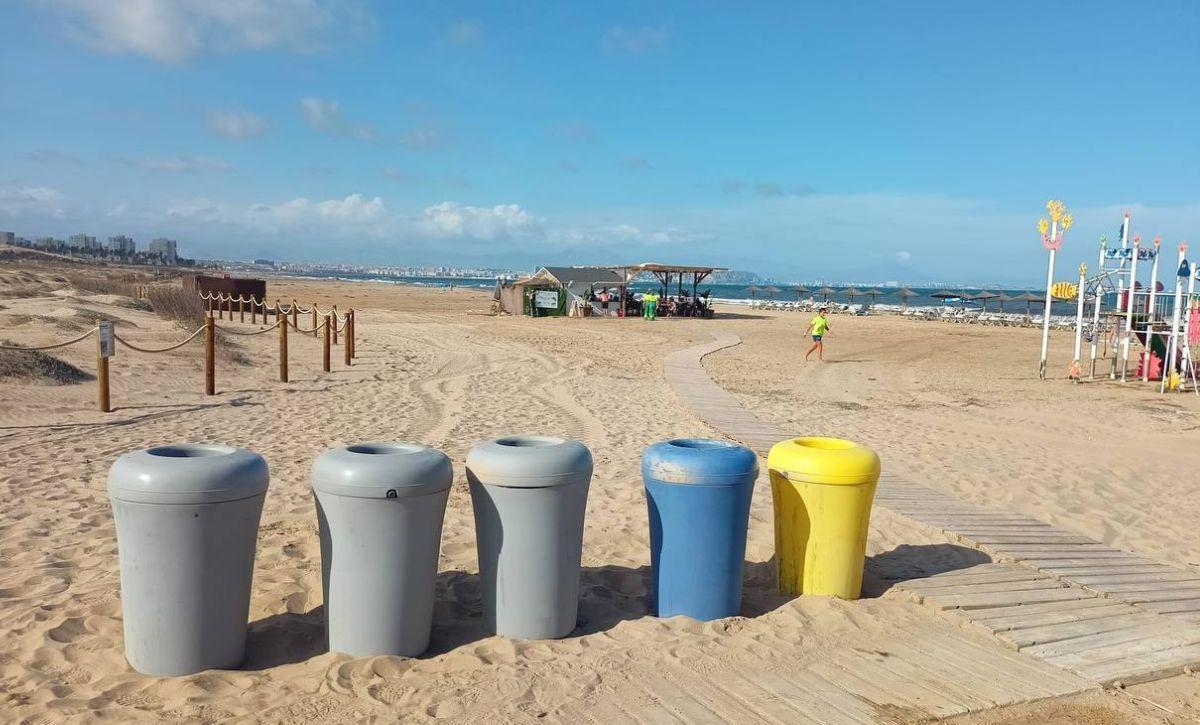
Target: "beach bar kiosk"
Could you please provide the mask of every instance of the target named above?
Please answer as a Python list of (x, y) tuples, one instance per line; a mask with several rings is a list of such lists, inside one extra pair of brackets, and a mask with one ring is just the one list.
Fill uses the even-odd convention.
[(176, 444), (122, 454), (109, 469), (108, 485), (118, 540), (126, 657), (137, 672), (160, 676), (180, 676), (208, 669), (232, 669), (240, 665), (244, 657), (253, 566), (259, 522), (269, 479), (267, 461), (251, 451), (222, 445)]
[(565, 636), (576, 627), (584, 518), (593, 464), (591, 452), (579, 441), (547, 436), (511, 436), (476, 444), (467, 455), (466, 466), (475, 519), (484, 619), (488, 631), (504, 636), (528, 639), (551, 639)]

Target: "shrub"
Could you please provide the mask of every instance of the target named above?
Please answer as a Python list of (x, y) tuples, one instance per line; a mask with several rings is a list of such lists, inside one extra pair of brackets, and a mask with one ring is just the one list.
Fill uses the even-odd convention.
[[(95, 376), (59, 359), (40, 351), (33, 351), (0, 349), (0, 380), (14, 380), (61, 385), (76, 384), (95, 379)], [(0, 345), (12, 346), (16, 344), (9, 340), (0, 340)]]

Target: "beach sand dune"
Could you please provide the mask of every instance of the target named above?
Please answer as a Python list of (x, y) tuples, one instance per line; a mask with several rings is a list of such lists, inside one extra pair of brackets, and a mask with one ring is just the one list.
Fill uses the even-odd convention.
[[(1179, 395), (1160, 399), (1144, 388), (1036, 382), (1031, 331), (977, 330), (900, 320), (835, 318), (827, 365), (796, 361), (806, 318), (767, 314), (724, 320), (537, 320), (487, 317), (485, 294), (377, 285), (272, 280), (272, 295), (357, 308), (358, 358), (348, 370), (334, 354), (334, 373), (322, 374), (318, 341), (293, 335), (290, 384), (276, 382), (274, 334), (230, 338), (239, 354), (218, 359), (218, 396), (204, 397), (198, 346), (153, 356), (121, 350), (113, 362), (113, 413), (94, 412), (94, 384), (50, 386), (0, 381), (0, 707), (7, 722), (413, 721), (480, 722), (615, 721), (614, 698), (633, 712), (664, 708), (684, 719), (753, 723), (764, 715), (752, 702), (712, 700), (703, 683), (731, 672), (791, 672), (852, 649), (870, 652), (897, 638), (955, 634), (990, 648), (994, 643), (889, 590), (894, 581), (976, 564), (987, 558), (890, 511), (878, 511), (872, 522), (866, 599), (856, 603), (774, 594), (770, 494), (764, 474), (756, 487), (748, 545), (744, 616), (711, 623), (647, 617), (648, 535), (639, 464), (643, 446), (670, 436), (716, 436), (677, 399), (662, 378), (664, 354), (707, 339), (715, 325), (737, 332), (746, 342), (706, 361), (716, 378), (761, 415), (799, 433), (844, 435), (876, 446), (888, 467), (966, 499), (1023, 511), (1106, 541), (1185, 565), (1200, 554), (1188, 492), (1195, 484), (1196, 403)], [(104, 479), (113, 458), (128, 450), (176, 441), (215, 441), (252, 448), (268, 458), (272, 477), (258, 543), (245, 667), (171, 679), (138, 676), (124, 663), (116, 545)], [(319, 547), (308, 475), (312, 460), (326, 447), (368, 440), (416, 440), (445, 450), (456, 466), (442, 543), (431, 649), (423, 658), (354, 658), (323, 652)], [(474, 441), (519, 431), (577, 436), (592, 448), (596, 462), (585, 532), (579, 630), (559, 642), (515, 641), (486, 635), (482, 628), (472, 514), (461, 463)], [(22, 342), (37, 345), (67, 336), (45, 324), (4, 322), (29, 314), (120, 316), (119, 330), (140, 344), (163, 346), (189, 332), (109, 297), (49, 294), (1, 301), (0, 325)], [(1072, 712), (1094, 711), (1100, 723), (1153, 717), (1153, 709), (1095, 694), (1067, 703)], [(85, 345), (60, 350), (62, 358), (91, 371), (94, 350)], [(1179, 708), (1195, 706), (1194, 690), (1176, 687), (1168, 702)]]

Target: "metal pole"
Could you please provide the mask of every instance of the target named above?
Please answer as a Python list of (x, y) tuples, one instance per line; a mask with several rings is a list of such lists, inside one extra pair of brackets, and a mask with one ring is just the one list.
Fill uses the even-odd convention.
[(1072, 365), (1072, 373), (1077, 382), (1081, 377), (1080, 361), (1084, 312), (1084, 302), (1086, 282), (1086, 265), (1081, 263), (1079, 271), (1079, 281), (1077, 291), (1077, 310), (1073, 360)]
[(1107, 240), (1102, 237), (1100, 248), (1097, 282), (1094, 297), (1092, 336), (1090, 348), (1090, 378), (1094, 378), (1097, 356), (1097, 349), (1100, 332), (1099, 326), (1100, 314), (1103, 298), (1103, 289), (1102, 282), (1105, 278), (1106, 273), (1105, 266), (1105, 256)]
[[(1051, 290), (1053, 283), (1053, 276), (1056, 252), (1052, 247), (1049, 251), (1049, 258), (1046, 289), (1041, 354), (1039, 369), (1039, 378), (1046, 380), (1046, 371), (1051, 308), (1052, 300)], [(1056, 239), (1058, 222), (1054, 220), (1051, 232), (1051, 240)]]
[[(1171, 330), (1168, 342), (1166, 354), (1162, 367), (1162, 381), (1160, 385), (1160, 393), (1165, 391), (1168, 377), (1168, 370), (1174, 367), (1175, 350), (1177, 349), (1183, 287), (1182, 284), (1183, 278), (1180, 274), (1175, 276), (1174, 302), (1174, 308), (1172, 317)], [(1181, 268), (1184, 262), (1186, 250), (1186, 244), (1180, 244), (1177, 269)]]
[[(1116, 312), (1121, 312), (1121, 306), (1124, 295), (1125, 280), (1123, 276), (1126, 266), (1125, 257), (1121, 255), (1117, 272), (1117, 301)], [(1113, 342), (1113, 358), (1110, 373), (1110, 379), (1116, 379), (1116, 369), (1119, 357), (1119, 347), (1117, 337), (1117, 324), (1114, 319)], [(1121, 250), (1128, 250), (1128, 239), (1130, 224), (1130, 214), (1126, 212), (1123, 219), (1121, 231)]]
[(1183, 327), (1183, 352), (1185, 371), (1181, 373), (1181, 380), (1186, 379), (1187, 374), (1191, 375), (1194, 393), (1200, 397), (1200, 386), (1197, 382), (1195, 366), (1192, 360), (1190, 346), (1190, 332), (1192, 328), (1194, 312), (1193, 302), (1195, 293), (1196, 280), (1200, 273), (1196, 266), (1192, 265), (1189, 270), (1188, 288), (1185, 303), (1185, 319)]
[[(1146, 323), (1146, 342), (1143, 353), (1143, 382), (1149, 382), (1149, 370), (1152, 353), (1151, 347), (1154, 331), (1156, 292), (1159, 264), (1159, 254), (1161, 243), (1161, 238), (1156, 236), (1154, 240), (1154, 261), (1152, 267)], [(1164, 373), (1166, 366), (1166, 360), (1162, 361)]]
[(1133, 312), (1135, 304), (1136, 282), (1136, 273), (1140, 243), (1140, 237), (1135, 236), (1133, 242), (1133, 252), (1130, 271), (1130, 279), (1127, 294), (1125, 329), (1121, 359), (1122, 368), (1121, 373), (1121, 381), (1126, 383), (1130, 346), (1133, 335)]

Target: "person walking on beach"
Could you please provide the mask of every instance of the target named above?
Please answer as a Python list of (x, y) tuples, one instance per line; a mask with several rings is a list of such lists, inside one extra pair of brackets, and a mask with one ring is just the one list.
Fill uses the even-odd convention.
[(604, 316), (609, 316), (609, 309), (611, 298), (611, 294), (607, 288), (603, 288), (599, 296)]
[(818, 353), (818, 360), (823, 362), (823, 337), (829, 332), (830, 328), (828, 320), (826, 316), (826, 308), (820, 308), (816, 316), (810, 321), (809, 328), (809, 332), (812, 336), (813, 344), (806, 354), (805, 357), (806, 362), (814, 351)]

